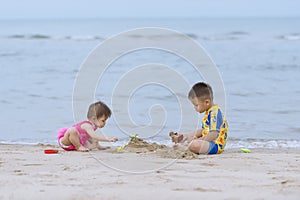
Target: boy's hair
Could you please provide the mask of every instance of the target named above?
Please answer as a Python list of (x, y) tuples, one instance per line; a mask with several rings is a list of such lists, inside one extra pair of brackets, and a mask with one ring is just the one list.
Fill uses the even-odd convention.
[(203, 82), (199, 82), (194, 85), (189, 92), (188, 97), (189, 99), (193, 99), (195, 97), (200, 98), (204, 100), (204, 99), (208, 99), (213, 100), (213, 92), (211, 86), (208, 84)]
[(99, 101), (97, 102), (96, 102), (90, 105), (88, 110), (87, 117), (89, 119), (93, 117), (96, 117), (98, 120), (98, 118), (103, 116), (103, 115), (107, 117), (108, 119), (111, 115), (111, 111), (109, 107), (107, 105), (100, 101)]

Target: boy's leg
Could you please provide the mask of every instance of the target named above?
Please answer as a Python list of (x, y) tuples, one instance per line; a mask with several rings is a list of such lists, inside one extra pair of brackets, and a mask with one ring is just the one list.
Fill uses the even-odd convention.
[(210, 149), (210, 142), (202, 140), (196, 139), (194, 140), (192, 140), (188, 147), (191, 152), (198, 154), (207, 154), (209, 149)]

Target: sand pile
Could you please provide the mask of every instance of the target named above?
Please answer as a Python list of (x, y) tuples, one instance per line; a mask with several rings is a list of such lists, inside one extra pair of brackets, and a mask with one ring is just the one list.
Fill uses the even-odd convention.
[(176, 150), (172, 148), (167, 148), (169, 149), (164, 149), (164, 150), (159, 152), (159, 156), (163, 158), (181, 159), (188, 159), (186, 160), (194, 159), (198, 159), (199, 157), (200, 156), (188, 150)]
[(131, 141), (122, 149), (126, 152), (137, 153), (143, 153), (154, 152), (159, 156), (163, 158), (172, 158), (177, 159), (175, 158), (182, 159), (197, 159), (198, 155), (191, 152), (185, 149), (174, 149), (173, 147), (169, 147), (165, 145), (155, 143), (149, 143), (140, 138), (136, 137), (135, 137), (131, 139)]
[(136, 137), (132, 139), (131, 140), (124, 148), (124, 150), (128, 152), (141, 153), (154, 152), (160, 149), (163, 149), (168, 147), (165, 145), (154, 143), (149, 143), (140, 138)]

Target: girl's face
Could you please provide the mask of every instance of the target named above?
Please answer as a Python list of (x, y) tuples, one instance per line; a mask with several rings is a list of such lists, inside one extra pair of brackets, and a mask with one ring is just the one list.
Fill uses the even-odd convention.
[(101, 115), (103, 116), (97, 118), (97, 119), (94, 120), (94, 123), (97, 127), (102, 128), (105, 126), (107, 118), (105, 115)]
[(202, 113), (206, 111), (206, 109), (207, 111), (210, 105), (210, 100), (208, 99), (202, 100), (201, 98), (195, 97), (193, 98), (190, 99), (190, 100), (192, 104), (193, 104), (196, 111), (200, 113)]

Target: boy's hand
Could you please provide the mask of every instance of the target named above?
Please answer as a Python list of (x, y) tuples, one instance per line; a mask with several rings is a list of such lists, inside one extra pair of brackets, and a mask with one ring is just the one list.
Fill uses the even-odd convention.
[(169, 135), (171, 138), (173, 143), (174, 142), (176, 144), (182, 142), (183, 142), (184, 138), (184, 135), (182, 134), (180, 134), (176, 132), (170, 132)]

